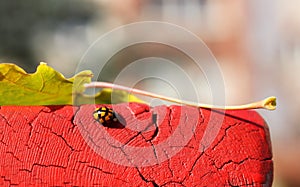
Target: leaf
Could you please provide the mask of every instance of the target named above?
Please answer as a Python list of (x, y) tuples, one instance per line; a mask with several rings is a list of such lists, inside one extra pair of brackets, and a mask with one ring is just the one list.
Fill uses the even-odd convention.
[(45, 63), (41, 63), (38, 67), (36, 72), (32, 74), (27, 74), (24, 70), (17, 66), (13, 64), (0, 64), (0, 96), (1, 94), (0, 103), (2, 105), (55, 105), (72, 104), (72, 96), (73, 82), (76, 76), (81, 78), (81, 83), (75, 86), (80, 88), (80, 84), (87, 83), (91, 81), (92, 73), (91, 71), (85, 71), (81, 72), (74, 77), (69, 79), (67, 79), (60, 73), (56, 71)]
[[(110, 104), (111, 102), (109, 95), (112, 95), (111, 89), (105, 89), (101, 92), (93, 96), (88, 96), (84, 94), (85, 89), (83, 85), (86, 83), (90, 83), (93, 75), (91, 71), (87, 70), (79, 73), (72, 78), (66, 79), (63, 75), (47, 65), (46, 63), (41, 62), (35, 73), (31, 74), (26, 73), (23, 69), (14, 64), (0, 64), (0, 106), (7, 105), (72, 105), (74, 102), (77, 105), (81, 104), (102, 103)], [(129, 95), (125, 93), (118, 93), (116, 99), (117, 102), (143, 102), (133, 95)]]

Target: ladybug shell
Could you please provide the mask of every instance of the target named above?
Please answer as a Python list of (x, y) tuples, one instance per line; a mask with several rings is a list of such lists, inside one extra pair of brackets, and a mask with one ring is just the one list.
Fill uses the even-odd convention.
[(112, 122), (117, 121), (117, 119), (115, 115), (115, 114), (111, 108), (105, 107), (99, 107), (101, 108), (96, 108), (94, 112), (93, 111), (93, 116), (95, 120), (99, 122), (103, 125), (111, 124)]

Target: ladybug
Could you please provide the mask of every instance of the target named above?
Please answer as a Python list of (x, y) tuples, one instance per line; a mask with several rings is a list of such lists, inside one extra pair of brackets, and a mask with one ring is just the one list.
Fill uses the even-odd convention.
[(117, 122), (119, 120), (117, 120), (115, 112), (110, 108), (103, 106), (105, 107), (96, 108), (94, 112), (93, 111), (93, 115), (94, 119), (100, 123), (105, 126), (106, 125), (113, 123), (113, 122)]

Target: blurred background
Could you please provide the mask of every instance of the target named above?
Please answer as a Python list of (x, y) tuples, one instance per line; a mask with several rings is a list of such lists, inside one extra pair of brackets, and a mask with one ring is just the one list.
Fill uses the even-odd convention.
[[(133, 22), (149, 20), (164, 21), (176, 24), (188, 29), (204, 40), (215, 56), (221, 68), (224, 78), (227, 104), (239, 104), (261, 99), (271, 95), (278, 96), (278, 109), (274, 111), (258, 111), (265, 119), (270, 126), (275, 166), (275, 177), (274, 186), (281, 187), (300, 186), (300, 161), (300, 121), (300, 101), (296, 96), (300, 89), (299, 77), (300, 71), (300, 1), (268, 0), (263, 1), (257, 0), (164, 0), (125, 0), (84, 0), (32, 0), (22, 1), (0, 0), (0, 63), (15, 63), (29, 72), (34, 72), (40, 61), (44, 61), (68, 77), (73, 76), (78, 64), (88, 47), (101, 35), (119, 26)], [(117, 65), (108, 65), (102, 76), (102, 80), (111, 81), (118, 72), (123, 63), (127, 64), (137, 59), (149, 56), (148, 50), (152, 50), (150, 55), (159, 56), (163, 53), (168, 55), (182, 60), (179, 54), (167, 48), (162, 49), (158, 46), (139, 46), (138, 56), (135, 47), (113, 59)]]

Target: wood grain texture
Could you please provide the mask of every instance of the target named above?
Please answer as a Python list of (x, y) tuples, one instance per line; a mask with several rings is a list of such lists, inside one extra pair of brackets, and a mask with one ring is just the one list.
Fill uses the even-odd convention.
[(112, 106), (119, 116), (120, 123), (114, 124), (110, 127), (104, 127), (94, 120), (92, 114), (96, 106), (92, 105), (84, 105), (79, 107), (67, 106), (1, 106), (0, 114), (0, 186), (18, 185), (23, 186), (35, 185), (70, 186), (200, 186), (271, 186), (273, 178), (273, 165), (269, 131), (264, 121), (257, 112), (248, 110), (242, 111), (226, 111), (224, 116), (222, 112), (189, 107), (171, 106), (160, 106), (153, 108), (143, 104), (127, 103)]

